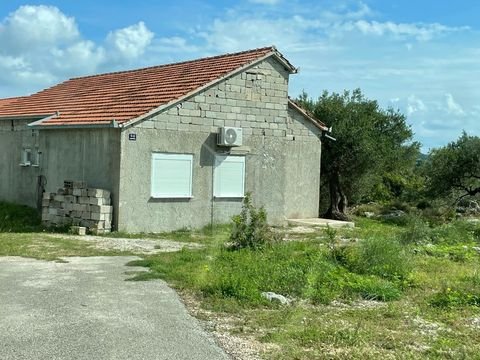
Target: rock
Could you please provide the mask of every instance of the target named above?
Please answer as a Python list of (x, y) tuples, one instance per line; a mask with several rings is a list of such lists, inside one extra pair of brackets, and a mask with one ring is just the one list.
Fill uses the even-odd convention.
[(480, 253), (480, 247), (472, 247), (472, 249), (478, 253)]
[(282, 295), (274, 293), (275, 292), (262, 292), (261, 295), (268, 300), (272, 302), (277, 301), (281, 303), (283, 305), (288, 304), (292, 301), (291, 300)]
[(371, 212), (364, 212), (364, 216), (367, 218), (371, 218), (375, 216), (375, 213)]
[(389, 219), (398, 218), (406, 215), (406, 213), (404, 211), (400, 210), (392, 210), (392, 211), (386, 214), (381, 215), (381, 218), (385, 219)]

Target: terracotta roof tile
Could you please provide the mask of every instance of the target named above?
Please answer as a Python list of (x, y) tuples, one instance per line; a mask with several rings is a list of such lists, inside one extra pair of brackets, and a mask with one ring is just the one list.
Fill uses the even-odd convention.
[(12, 97), (10, 98), (5, 98), (1, 99), (0, 97), (0, 111), (4, 108), (5, 108), (12, 103), (18, 100), (24, 98), (22, 97)]
[[(42, 125), (97, 124), (106, 124), (115, 119), (119, 124), (125, 122), (147, 113), (157, 107), (175, 100), (263, 57), (274, 53), (281, 57), (274, 47), (267, 47), (258, 49), (189, 61), (134, 70), (74, 78), (29, 96), (12, 100), (6, 99), (0, 100), (0, 117), (31, 116), (45, 116), (59, 114), (43, 122)], [(289, 66), (288, 61), (284, 60)]]

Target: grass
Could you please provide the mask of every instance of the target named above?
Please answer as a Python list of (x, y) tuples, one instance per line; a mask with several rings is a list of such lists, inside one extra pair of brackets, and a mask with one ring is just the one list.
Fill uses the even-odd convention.
[(0, 233), (0, 256), (20, 256), (46, 260), (54, 260), (59, 261), (61, 257), (80, 256), (104, 256), (131, 255), (132, 253), (112, 250), (104, 250), (94, 247), (92, 243), (71, 238), (67, 235), (54, 237), (50, 234), (44, 233)]
[[(421, 224), (423, 230), (419, 233), (411, 219), (396, 223), (384, 223), (375, 220), (358, 218), (356, 229), (322, 230), (309, 234), (289, 233), (288, 237), (299, 241), (280, 242), (259, 250), (243, 249), (231, 252), (222, 245), (228, 238), (228, 231), (218, 233), (205, 249), (150, 256), (132, 264), (150, 267), (151, 272), (139, 275), (137, 279), (163, 278), (176, 288), (194, 295), (207, 315), (228, 323), (229, 332), (268, 344), (274, 344), (263, 356), (270, 359), (294, 359), (429, 358), (433, 359), (480, 358), (480, 335), (476, 323), (480, 321), (480, 256), (472, 247), (478, 244), (478, 225), (457, 221), (440, 225)], [(291, 306), (284, 306), (266, 301), (261, 295), (261, 291), (273, 291), (295, 300)], [(412, 233), (421, 234), (414, 239)]]
[(215, 242), (216, 238), (220, 237), (224, 238), (231, 228), (227, 225), (217, 225), (215, 226), (206, 226), (200, 229), (182, 229), (172, 232), (148, 233), (131, 233), (115, 231), (113, 232), (101, 235), (101, 236), (111, 238), (153, 239), (166, 239), (181, 242), (194, 242), (208, 244)]
[[(41, 226), (41, 222), (39, 214), (36, 210), (26, 206), (8, 203), (4, 202), (0, 202), (0, 256), (19, 256), (28, 257), (45, 260), (50, 260), (61, 261), (60, 257), (79, 256), (102, 256), (125, 255), (131, 255), (131, 253), (111, 250), (104, 250), (94, 247), (92, 243), (75, 239), (65, 234), (58, 233), (61, 229), (46, 229)], [(57, 234), (52, 234), (53, 231), (57, 231)]]

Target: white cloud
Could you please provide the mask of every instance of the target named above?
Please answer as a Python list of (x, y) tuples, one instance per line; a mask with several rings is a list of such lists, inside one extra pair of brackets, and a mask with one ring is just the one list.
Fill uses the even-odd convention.
[(0, 42), (3, 48), (8, 48), (11, 53), (20, 53), (26, 50), (36, 49), (48, 46), (63, 44), (73, 41), (79, 37), (79, 32), (74, 18), (65, 16), (58, 8), (51, 6), (34, 6), (26, 5), (19, 8), (8, 16), (0, 25)]
[[(34, 91), (70, 77), (95, 73), (101, 71), (109, 71), (138, 60), (151, 44), (154, 35), (143, 22), (110, 32), (103, 42), (96, 42), (83, 38), (76, 23), (75, 19), (64, 14), (57, 8), (52, 6), (32, 6), (28, 5), (20, 7), (0, 22), (0, 80), (0, 96), (22, 95)], [(6, 90), (10, 92), (3, 95)], [(17, 88), (15, 92), (10, 91)]]
[(406, 111), (408, 116), (409, 116), (417, 112), (421, 112), (426, 110), (427, 109), (424, 102), (413, 94), (408, 97), (407, 102)]
[(448, 93), (445, 96), (446, 104), (446, 108), (449, 114), (451, 114), (461, 116), (465, 115), (465, 112), (461, 105), (456, 102), (453, 97), (452, 94)]
[(407, 23), (397, 23), (389, 21), (385, 22), (360, 20), (353, 22), (347, 22), (340, 25), (337, 29), (348, 31), (358, 30), (361, 34), (379, 36), (392, 35), (399, 38), (413, 38), (419, 41), (427, 41), (444, 34), (454, 32), (468, 30), (468, 27), (449, 27), (436, 23), (427, 24)]
[(127, 59), (133, 59), (138, 57), (144, 53), (146, 49), (150, 44), (154, 36), (154, 34), (145, 26), (144, 22), (139, 22), (139, 23), (128, 27), (110, 32), (107, 37), (107, 43), (115, 50), (118, 55)]

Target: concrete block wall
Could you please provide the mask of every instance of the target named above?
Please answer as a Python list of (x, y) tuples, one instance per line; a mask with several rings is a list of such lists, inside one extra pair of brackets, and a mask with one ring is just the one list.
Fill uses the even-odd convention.
[(283, 66), (273, 59), (267, 59), (261, 63), (214, 86), (171, 108), (136, 125), (134, 128), (211, 133), (216, 133), (219, 127), (229, 126), (236, 127), (242, 127), (244, 135), (248, 135), (284, 137), (288, 140), (309, 141), (316, 141), (311, 137), (317, 137), (319, 133), (317, 128), (297, 112), (288, 109), (288, 73)]

